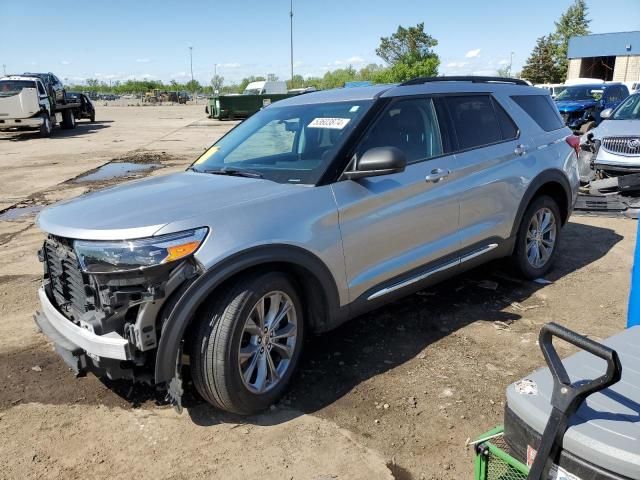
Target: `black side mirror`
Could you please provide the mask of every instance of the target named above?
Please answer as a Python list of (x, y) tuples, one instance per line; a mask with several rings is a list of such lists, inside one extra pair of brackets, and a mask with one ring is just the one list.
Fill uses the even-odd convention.
[(407, 161), (405, 153), (396, 147), (378, 147), (367, 150), (357, 162), (353, 170), (344, 171), (344, 177), (352, 180), (369, 177), (385, 175), (402, 172), (406, 168)]

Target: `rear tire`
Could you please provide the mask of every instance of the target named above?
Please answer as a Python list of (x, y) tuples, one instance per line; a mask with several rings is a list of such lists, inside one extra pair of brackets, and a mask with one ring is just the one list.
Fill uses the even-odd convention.
[(541, 277), (548, 273), (553, 266), (558, 249), (561, 231), (561, 219), (560, 210), (555, 200), (549, 196), (541, 195), (532, 201), (525, 212), (518, 230), (515, 249), (513, 255), (513, 260), (520, 273), (527, 279), (533, 279)]
[(75, 128), (76, 124), (75, 116), (72, 109), (67, 109), (62, 112), (63, 118), (62, 127), (65, 129), (71, 129)]
[(52, 130), (52, 126), (51, 121), (49, 115), (45, 113), (46, 114), (42, 114), (43, 121), (40, 127), (39, 134), (40, 132), (40, 137), (45, 138), (46, 138), (50, 137)]
[(276, 272), (242, 278), (219, 294), (202, 312), (191, 345), (191, 368), (195, 387), (202, 397), (215, 407), (229, 412), (246, 415), (266, 409), (282, 396), (298, 364), (302, 347), (304, 331), (303, 309), (297, 291), (287, 275)]

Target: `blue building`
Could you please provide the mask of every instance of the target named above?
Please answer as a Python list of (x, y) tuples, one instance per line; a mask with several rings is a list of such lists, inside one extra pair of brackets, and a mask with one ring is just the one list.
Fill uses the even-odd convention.
[(621, 32), (572, 37), (569, 42), (568, 51), (569, 66), (567, 74), (567, 80), (579, 78), (596, 78), (604, 80), (631, 83), (640, 81), (640, 30), (630, 32)]

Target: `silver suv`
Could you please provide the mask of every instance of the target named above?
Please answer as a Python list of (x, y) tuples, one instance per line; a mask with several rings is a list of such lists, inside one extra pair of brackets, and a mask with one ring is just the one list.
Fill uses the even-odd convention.
[(203, 398), (220, 409), (249, 415), (270, 405), (282, 395), (299, 361), (304, 339), (310, 333), (330, 330), (350, 318), (490, 260), (510, 255), (524, 276), (532, 279), (548, 272), (556, 256), (562, 228), (572, 211), (578, 189), (577, 156), (578, 140), (564, 124), (548, 93), (512, 79), (467, 77), (418, 78), (403, 84), (340, 89), (304, 94), (274, 103), (234, 128), (196, 160), (185, 172), (126, 184), (55, 205), (39, 214), (39, 225), (48, 235), (40, 254), (45, 269), (44, 282), (38, 293), (43, 311), (35, 316), (40, 329), (56, 344), (57, 351), (78, 374), (89, 371), (112, 378), (127, 378), (165, 386), (173, 403), (180, 405), (186, 371)]

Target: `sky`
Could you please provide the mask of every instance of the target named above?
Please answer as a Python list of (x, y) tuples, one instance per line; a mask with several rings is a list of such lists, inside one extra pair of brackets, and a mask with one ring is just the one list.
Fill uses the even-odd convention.
[[(146, 78), (184, 82), (191, 78), (189, 47), (193, 47), (193, 75), (199, 82), (208, 84), (216, 68), (228, 84), (248, 76), (274, 73), (282, 80), (290, 77), (290, 59), (289, 0), (182, 1), (112, 0), (105, 2), (70, 0), (44, 0), (16, 1), (0, 0), (0, 62), (9, 74), (30, 71), (52, 71), (68, 83), (78, 83), (90, 78), (108, 81)], [(554, 22), (573, 0), (535, 0), (531, 2), (508, 0), (315, 0), (293, 0), (294, 73), (306, 76), (322, 76), (324, 72), (349, 65), (359, 68), (369, 63), (382, 63), (375, 53), (380, 37), (392, 34), (399, 25), (410, 26), (424, 21), (425, 31), (440, 42), (435, 49), (441, 59), (440, 74), (491, 74), (509, 62), (513, 51), (513, 72), (519, 71), (539, 37), (554, 30)], [(588, 0), (592, 33), (640, 30), (640, 0)]]

